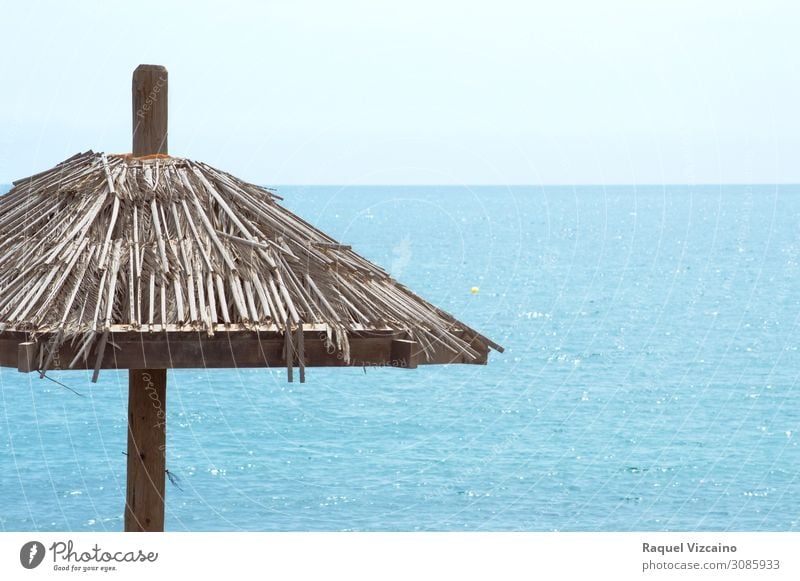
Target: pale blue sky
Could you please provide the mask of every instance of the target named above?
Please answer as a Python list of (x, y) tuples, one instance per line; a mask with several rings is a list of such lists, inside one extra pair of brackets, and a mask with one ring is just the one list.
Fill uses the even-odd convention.
[(504, 0), (305, 1), (229, 2), (7, 2), (0, 9), (0, 183), (44, 169), (82, 149), (122, 153), (130, 150), (130, 77), (138, 63), (164, 64), (170, 71), (170, 153), (208, 162), (251, 181), (267, 184), (443, 183), (455, 184), (800, 182), (800, 36), (796, 33), (800, 9), (794, 2), (676, 1), (532, 2)]

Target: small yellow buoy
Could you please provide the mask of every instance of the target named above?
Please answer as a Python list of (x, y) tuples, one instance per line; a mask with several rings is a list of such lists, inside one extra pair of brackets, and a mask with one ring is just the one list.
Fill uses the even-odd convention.
[(477, 294), (479, 291), (479, 287), (475, 286), (474, 285), (471, 289), (471, 293), (473, 294)]

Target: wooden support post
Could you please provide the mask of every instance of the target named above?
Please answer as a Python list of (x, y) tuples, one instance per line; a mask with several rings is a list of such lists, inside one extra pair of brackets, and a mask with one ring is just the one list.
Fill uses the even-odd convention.
[(165, 67), (158, 65), (139, 65), (134, 72), (132, 84), (133, 114), (132, 128), (133, 140), (133, 155), (138, 157), (156, 154), (168, 154), (168, 75)]
[[(125, 531), (146, 531), (159, 532), (164, 531), (166, 458), (166, 369), (129, 369), (127, 489), (125, 515)], [(168, 79), (166, 67), (156, 65), (141, 65), (134, 71), (132, 85), (133, 123), (132, 132), (134, 157), (168, 153), (167, 97)]]
[(125, 532), (161, 532), (164, 528), (164, 505), (166, 458), (166, 384), (167, 374), (165, 369), (130, 369), (129, 374), (127, 484), (127, 495), (125, 513)]

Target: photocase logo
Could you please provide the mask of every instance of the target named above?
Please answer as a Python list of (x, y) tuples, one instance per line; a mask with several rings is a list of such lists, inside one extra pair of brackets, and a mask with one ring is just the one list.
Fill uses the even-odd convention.
[(45, 556), (45, 548), (43, 544), (37, 541), (30, 541), (23, 545), (20, 551), (20, 561), (23, 567), (27, 569), (33, 569), (40, 565)]

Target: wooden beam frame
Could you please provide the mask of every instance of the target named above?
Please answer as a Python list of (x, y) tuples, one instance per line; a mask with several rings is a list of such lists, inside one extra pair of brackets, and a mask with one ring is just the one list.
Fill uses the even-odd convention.
[[(101, 369), (220, 368), (287, 367), (284, 353), (285, 338), (281, 331), (216, 333), (210, 337), (205, 332), (166, 332), (156, 333), (121, 331), (110, 332)], [(388, 331), (353, 332), (349, 334), (350, 348), (350, 362), (345, 361), (342, 353), (334, 349), (327, 343), (325, 331), (303, 329), (304, 367), (385, 366), (413, 369), (418, 365), (433, 364), (487, 364), (488, 347), (475, 337), (471, 341), (471, 346), (480, 356), (474, 360), (461, 353), (455, 353), (443, 344), (434, 345), (428, 358), (419, 345), (400, 333)], [(36, 370), (38, 361), (50, 355), (50, 334), (39, 336), (34, 346), (19, 347), (24, 343), (31, 343), (24, 332), (7, 331), (0, 334), (0, 365), (24, 370)], [(72, 361), (78, 350), (78, 342), (65, 341), (51, 360), (50, 369), (63, 369)], [(96, 358), (96, 346), (87, 355), (86, 360), (80, 359), (73, 369), (93, 369)]]

